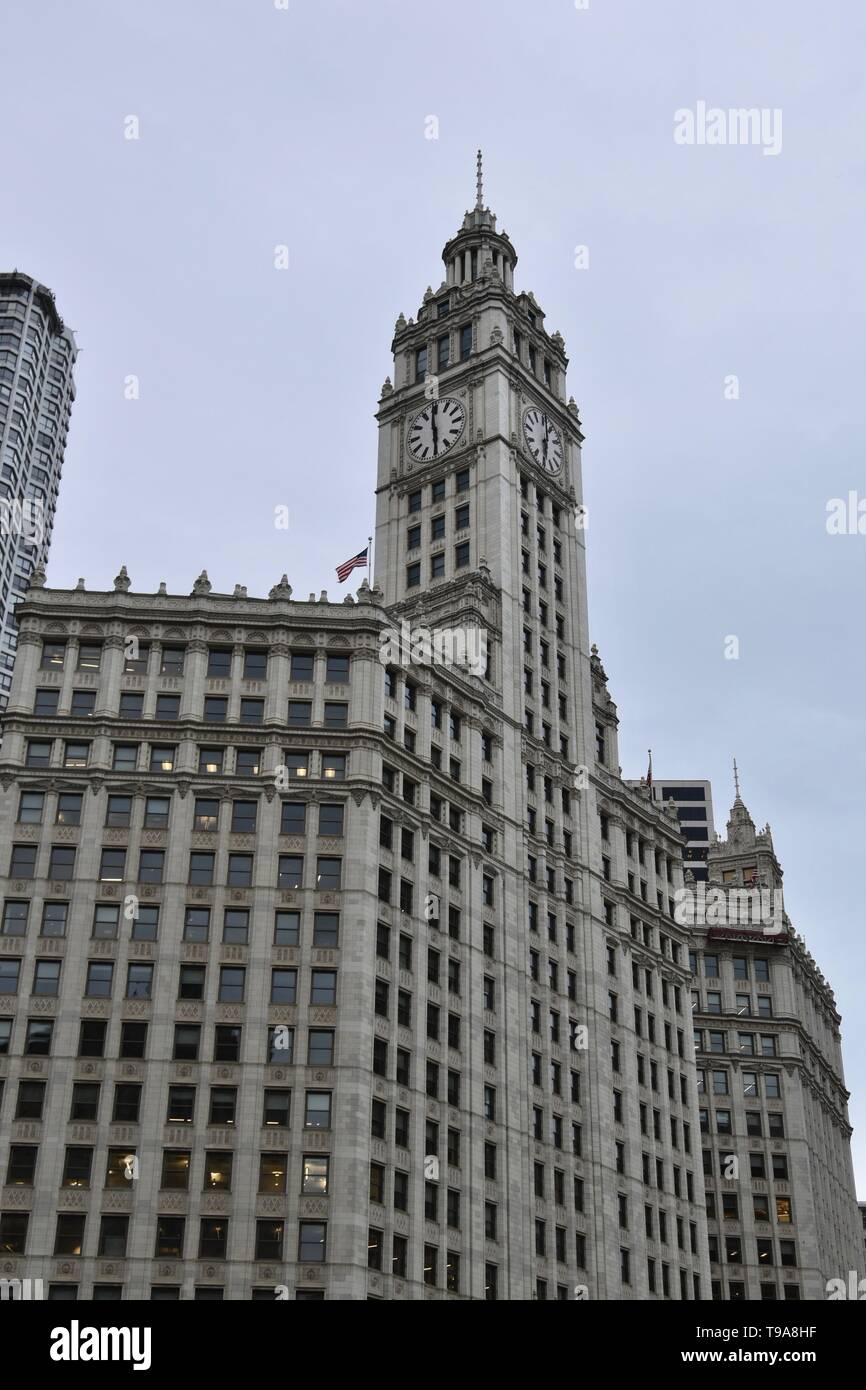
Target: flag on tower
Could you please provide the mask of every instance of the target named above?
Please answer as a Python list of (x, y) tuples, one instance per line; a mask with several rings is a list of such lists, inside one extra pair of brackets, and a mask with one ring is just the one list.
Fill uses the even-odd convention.
[(345, 582), (352, 570), (357, 567), (367, 567), (369, 545), (365, 549), (354, 556), (337, 567), (336, 571), (338, 580), (341, 583)]
[(648, 758), (649, 758), (647, 775), (646, 779), (648, 787), (652, 787), (653, 780), (652, 773), (652, 755), (651, 750), (648, 750)]

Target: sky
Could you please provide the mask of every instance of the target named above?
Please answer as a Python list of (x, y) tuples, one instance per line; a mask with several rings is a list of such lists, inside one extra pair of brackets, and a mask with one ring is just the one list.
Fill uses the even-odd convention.
[[(72, 420), (47, 582), (105, 590), (125, 562), (135, 589), (187, 593), (204, 567), (215, 588), (264, 596), (285, 570), (297, 594), (344, 595), (333, 568), (364, 545), (373, 525), (377, 406), (397, 314), (416, 315), (426, 286), (442, 282), (441, 249), (474, 201), (475, 148), (484, 148), (485, 198), (518, 250), (517, 288), (533, 291), (570, 353), (568, 388), (582, 411), (591, 626), (621, 715), (620, 754), (626, 776), (643, 775), (651, 747), (656, 777), (711, 778), (719, 830), (733, 798), (731, 759), (737, 756), (743, 796), (758, 826), (771, 822), (790, 917), (834, 988), (840, 1013), (860, 1195), (866, 1197), (866, 960), (861, 883), (864, 860), (864, 556), (856, 503), (864, 497), (864, 163), (866, 11), (852, 0), (725, 0), (531, 0), (364, 0), (109, 0), (4, 0), (0, 133), (6, 173), (0, 204), (0, 266), (21, 268), (49, 285), (80, 346)], [(764, 138), (737, 142), (729, 110), (764, 111)], [(851, 535), (827, 532), (831, 499), (844, 499)], [(288, 506), (289, 529), (276, 529), (275, 508)], [(700, 126), (700, 104), (724, 114)]]

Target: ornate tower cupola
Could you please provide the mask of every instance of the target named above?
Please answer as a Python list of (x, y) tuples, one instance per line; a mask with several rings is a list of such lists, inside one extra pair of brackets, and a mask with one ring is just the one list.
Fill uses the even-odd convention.
[(738, 768), (734, 760), (735, 797), (727, 823), (727, 837), (710, 846), (708, 853), (709, 878), (711, 882), (771, 890), (781, 889), (783, 873), (775, 854), (769, 825), (758, 831), (740, 793)]
[(446, 282), (448, 286), (464, 284), (488, 275), (501, 279), (506, 287), (513, 290), (513, 274), (518, 258), (508, 235), (496, 231), (496, 215), (483, 205), (482, 156), (480, 149), (477, 154), (477, 193), (475, 207), (466, 213), (461, 229), (446, 245), (442, 253), (446, 269)]

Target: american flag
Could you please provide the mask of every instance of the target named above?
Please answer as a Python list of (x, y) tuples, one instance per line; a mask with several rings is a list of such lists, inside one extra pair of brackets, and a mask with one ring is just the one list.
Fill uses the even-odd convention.
[(367, 567), (369, 546), (337, 567), (336, 573), (339, 582), (343, 583), (355, 567)]

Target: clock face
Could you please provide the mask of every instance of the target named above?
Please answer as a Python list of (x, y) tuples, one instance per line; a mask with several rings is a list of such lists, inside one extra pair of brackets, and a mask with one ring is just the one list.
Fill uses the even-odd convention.
[(465, 423), (465, 409), (456, 398), (444, 397), (429, 402), (410, 422), (407, 438), (407, 446), (412, 456), (422, 462), (440, 457), (448, 451), (461, 437)]
[(555, 426), (548, 416), (538, 408), (533, 407), (526, 410), (523, 421), (524, 434), (529, 451), (536, 463), (547, 472), (553, 475), (557, 474), (562, 470), (563, 454), (561, 437)]

